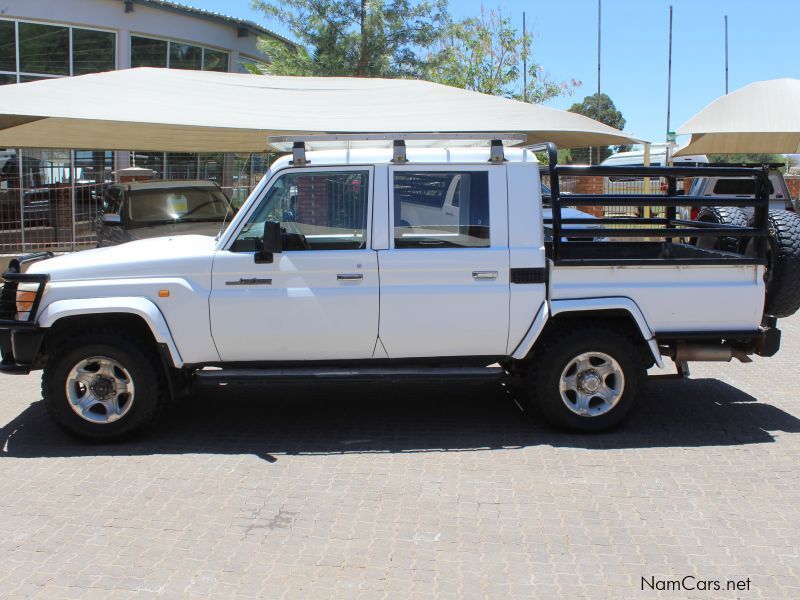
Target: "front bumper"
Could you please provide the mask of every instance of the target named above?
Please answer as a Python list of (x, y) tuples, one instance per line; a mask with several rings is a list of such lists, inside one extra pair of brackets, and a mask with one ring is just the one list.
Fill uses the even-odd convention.
[[(52, 257), (52, 253), (36, 253), (15, 258), (9, 264), (8, 270), (0, 280), (0, 373), (17, 374), (26, 374), (37, 367), (36, 363), (46, 330), (38, 328), (35, 320), (49, 276), (45, 274), (30, 274), (21, 272), (26, 264)], [(33, 300), (18, 300), (18, 288), (20, 284), (30, 286), (35, 283), (36, 289)]]
[(2, 358), (0, 362), (0, 373), (9, 374), (27, 375), (35, 368), (37, 359), (46, 331), (38, 328), (27, 327), (23, 328), (0, 328), (0, 354)]

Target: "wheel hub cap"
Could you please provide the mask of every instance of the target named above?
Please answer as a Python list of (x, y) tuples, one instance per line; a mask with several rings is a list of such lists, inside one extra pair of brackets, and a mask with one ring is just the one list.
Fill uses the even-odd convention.
[(595, 371), (583, 371), (578, 377), (578, 384), (581, 391), (589, 393), (596, 392), (601, 386), (603, 382), (599, 375)]
[(98, 398), (105, 399), (113, 393), (116, 389), (116, 387), (110, 378), (101, 376), (95, 379), (91, 385), (90, 388)]

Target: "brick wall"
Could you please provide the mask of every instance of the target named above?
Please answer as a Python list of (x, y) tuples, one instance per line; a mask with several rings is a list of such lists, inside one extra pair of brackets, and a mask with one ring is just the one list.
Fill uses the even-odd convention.
[[(574, 193), (579, 194), (594, 195), (603, 194), (604, 190), (604, 177), (577, 177), (574, 186)], [(601, 206), (582, 206), (577, 209), (599, 218), (604, 217), (604, 208)], [(562, 201), (568, 204), (568, 198), (562, 196)]]
[(785, 179), (791, 198), (795, 200), (800, 198), (800, 176), (796, 175), (786, 175)]
[(308, 177), (298, 177), (297, 182), (297, 201), (296, 205), (297, 217), (298, 222), (306, 224), (327, 225), (329, 207), (327, 189), (327, 179), (324, 177), (306, 176)]

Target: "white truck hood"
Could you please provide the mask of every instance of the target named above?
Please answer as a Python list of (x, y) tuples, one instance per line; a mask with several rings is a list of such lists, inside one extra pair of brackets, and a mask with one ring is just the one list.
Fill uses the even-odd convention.
[(111, 247), (101, 248), (77, 252), (34, 263), (26, 272), (49, 274), (51, 281), (74, 281), (90, 279), (122, 279), (158, 276), (162, 277), (186, 275), (204, 269), (209, 277), (216, 243), (214, 237), (198, 235), (182, 235), (180, 236), (153, 238), (135, 241)]

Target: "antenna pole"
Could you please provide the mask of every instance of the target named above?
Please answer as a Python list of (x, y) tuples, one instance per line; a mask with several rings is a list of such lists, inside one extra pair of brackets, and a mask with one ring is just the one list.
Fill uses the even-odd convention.
[(726, 14), (724, 17), (724, 41), (725, 63), (725, 92), (727, 96), (729, 89), (729, 79), (728, 75), (729, 71), (728, 66), (728, 17)]
[(527, 59), (528, 45), (526, 25), (526, 14), (523, 10), (522, 30), (523, 34), (523, 98), (526, 103), (528, 101), (527, 78)]
[(668, 62), (668, 75), (667, 98), (666, 128), (667, 134), (667, 138), (669, 137), (670, 127), (671, 92), (672, 53), (672, 42), (673, 20), (673, 6), (670, 4), (669, 11), (669, 39)]

